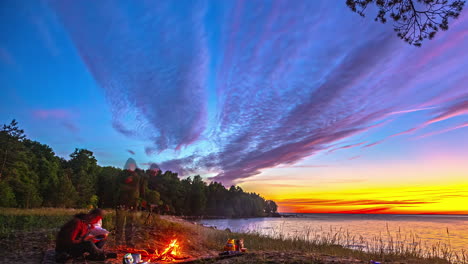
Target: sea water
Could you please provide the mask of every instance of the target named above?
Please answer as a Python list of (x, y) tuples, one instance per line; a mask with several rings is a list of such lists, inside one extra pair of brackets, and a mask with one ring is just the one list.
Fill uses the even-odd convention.
[(362, 247), (377, 246), (377, 241), (382, 241), (386, 246), (390, 240), (395, 247), (398, 242), (421, 247), (426, 250), (434, 246), (447, 247), (454, 251), (468, 250), (468, 215), (380, 215), (356, 214), (284, 214), (289, 217), (275, 218), (215, 219), (199, 221), (206, 226), (212, 226), (218, 229), (229, 229), (234, 232), (254, 232), (269, 236), (286, 238), (295, 237), (306, 239), (330, 239), (334, 234), (338, 234), (340, 244), (357, 248)]

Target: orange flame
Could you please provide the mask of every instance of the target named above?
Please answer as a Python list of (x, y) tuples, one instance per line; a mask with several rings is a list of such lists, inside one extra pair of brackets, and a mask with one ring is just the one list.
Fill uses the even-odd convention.
[(182, 256), (179, 243), (178, 244), (177, 239), (173, 239), (170, 243), (159, 255), (158, 250), (152, 249), (147, 250), (130, 248), (123, 246), (118, 247), (117, 249), (122, 252), (131, 253), (136, 253), (141, 254), (143, 259), (147, 259), (151, 262), (158, 261), (173, 262), (175, 261), (190, 258), (187, 256)]
[(179, 254), (179, 249), (180, 247), (178, 243), (177, 244), (177, 239), (173, 239), (175, 240), (172, 240), (168, 247), (161, 253), (158, 257), (159, 260), (168, 261), (172, 261), (176, 260), (176, 256), (177, 258)]

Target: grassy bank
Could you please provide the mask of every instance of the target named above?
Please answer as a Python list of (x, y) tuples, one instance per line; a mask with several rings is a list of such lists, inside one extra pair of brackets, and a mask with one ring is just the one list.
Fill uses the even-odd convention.
[[(226, 231), (209, 228), (188, 222), (176, 217), (152, 215), (141, 213), (123, 215), (110, 210), (102, 226), (111, 231), (108, 247), (122, 253), (131, 248), (146, 249), (163, 249), (171, 239), (176, 238), (180, 241), (184, 254), (196, 258), (204, 258), (217, 255), (222, 250), (227, 238), (243, 238), (250, 253), (244, 257), (227, 260), (221, 263), (369, 263), (370, 259), (385, 263), (444, 264), (450, 263), (448, 259), (456, 260), (456, 263), (468, 264), (468, 256), (465, 252), (459, 253), (452, 252), (447, 248), (434, 248), (431, 253), (416, 244), (412, 246), (403, 245), (395, 238), (392, 242), (375, 239), (360, 242), (368, 245), (366, 249), (354, 250), (342, 246), (354, 239), (341, 232), (332, 232), (320, 235), (309, 232), (293, 237), (284, 237), (281, 233), (273, 234), (274, 238), (255, 233), (233, 233)], [(81, 210), (55, 209), (44, 208), (28, 210), (12, 209), (0, 209), (0, 247), (2, 258), (0, 262), (16, 262), (11, 260), (20, 260), (24, 263), (38, 263), (44, 251), (49, 248), (53, 248), (54, 238), (58, 228)], [(117, 259), (115, 263), (120, 263), (121, 259)]]

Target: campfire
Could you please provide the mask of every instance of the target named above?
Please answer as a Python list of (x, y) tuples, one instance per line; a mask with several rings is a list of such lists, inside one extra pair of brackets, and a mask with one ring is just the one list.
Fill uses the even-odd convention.
[(177, 239), (173, 239), (165, 249), (159, 253), (157, 249), (138, 249), (123, 247), (118, 248), (118, 250), (123, 252), (135, 254), (140, 254), (142, 260), (149, 262), (156, 262), (160, 261), (169, 262), (174, 262), (186, 259), (190, 257), (181, 255), (180, 246)]
[(177, 239), (173, 239), (175, 240), (172, 240), (168, 247), (160, 254), (156, 260), (169, 261), (174, 261), (180, 259), (179, 249), (180, 247), (178, 243), (177, 244)]

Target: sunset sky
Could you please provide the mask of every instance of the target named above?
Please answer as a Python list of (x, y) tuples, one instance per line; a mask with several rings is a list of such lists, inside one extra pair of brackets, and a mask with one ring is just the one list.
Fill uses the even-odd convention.
[(199, 174), (208, 180), (222, 181), (225, 185), (238, 184), (246, 191), (255, 192), (278, 202), (281, 212), (351, 213), (433, 213), (468, 214), (468, 12), (464, 9), (458, 19), (449, 21), (449, 30), (438, 34), (419, 48), (406, 44), (396, 36), (391, 24), (374, 23), (375, 10), (369, 9), (365, 19), (352, 12), (343, 1), (63, 1), (27, 1), (5, 0), (0, 5), (0, 122), (8, 124), (14, 117), (30, 138), (51, 146), (59, 156), (66, 157), (78, 147), (92, 150), (101, 165), (122, 167), (130, 156), (145, 170), (154, 161), (164, 170), (176, 171), (183, 177)]

